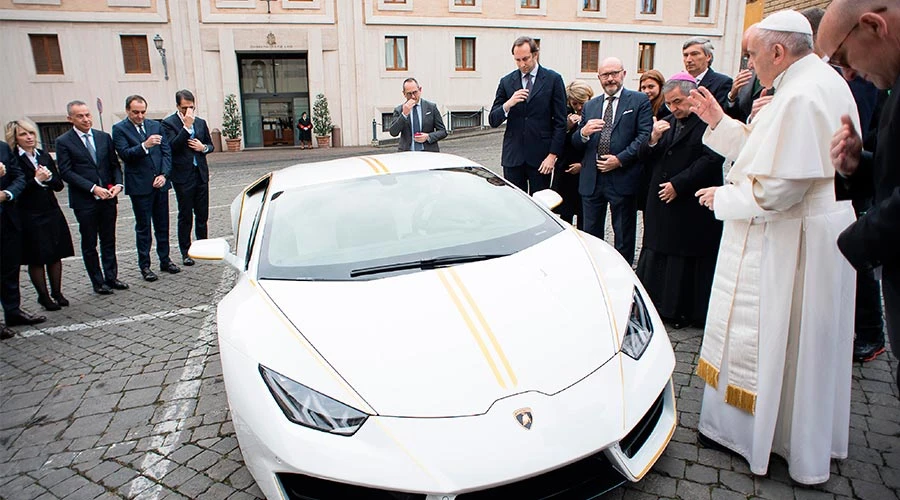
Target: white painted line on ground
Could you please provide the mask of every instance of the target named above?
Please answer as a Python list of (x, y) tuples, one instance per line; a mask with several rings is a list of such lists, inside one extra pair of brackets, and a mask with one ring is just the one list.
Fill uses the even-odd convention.
[[(157, 500), (163, 492), (163, 486), (157, 482), (178, 465), (167, 458), (174, 449), (180, 438), (186, 419), (190, 417), (195, 406), (189, 404), (199, 396), (202, 374), (216, 340), (216, 312), (214, 306), (207, 306), (208, 313), (204, 320), (193, 348), (189, 353), (178, 382), (164, 406), (162, 421), (154, 426), (151, 446), (141, 461), (139, 468), (141, 475), (130, 482), (126, 494), (127, 498)], [(211, 302), (216, 305), (231, 288), (233, 271), (227, 267), (223, 272)]]
[(137, 322), (143, 322), (155, 319), (164, 319), (196, 313), (209, 311), (213, 306), (206, 304), (174, 310), (139, 314), (134, 316), (126, 316), (109, 319), (105, 319), (84, 323), (80, 323), (42, 328), (35, 328), (16, 333), (21, 337), (29, 337), (85, 330), (112, 325), (119, 325)]

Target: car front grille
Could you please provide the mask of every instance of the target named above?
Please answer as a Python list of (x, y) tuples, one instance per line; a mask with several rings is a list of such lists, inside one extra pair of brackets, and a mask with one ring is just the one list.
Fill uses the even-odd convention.
[(625, 438), (620, 441), (619, 444), (622, 451), (628, 458), (632, 458), (643, 445), (649, 437), (656, 426), (663, 412), (665, 391), (670, 389), (667, 385), (657, 399), (644, 416)]
[(596, 498), (616, 488), (625, 482), (624, 477), (612, 468), (603, 451), (563, 467), (528, 479), (489, 489), (459, 495), (456, 500), (476, 500), (501, 498), (530, 499), (591, 499)]

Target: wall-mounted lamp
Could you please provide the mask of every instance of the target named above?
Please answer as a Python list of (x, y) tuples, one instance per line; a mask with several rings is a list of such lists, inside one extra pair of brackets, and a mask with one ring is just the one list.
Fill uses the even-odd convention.
[(153, 39), (156, 48), (161, 56), (162, 62), (164, 68), (164, 72), (165, 80), (169, 79), (167, 66), (166, 51), (163, 45), (164, 39), (157, 33)]

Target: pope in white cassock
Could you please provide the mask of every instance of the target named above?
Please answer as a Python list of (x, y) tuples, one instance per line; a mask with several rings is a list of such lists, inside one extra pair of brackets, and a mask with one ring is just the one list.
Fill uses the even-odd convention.
[(706, 382), (698, 430), (704, 436), (745, 457), (753, 474), (766, 475), (771, 452), (786, 459), (792, 480), (811, 485), (829, 480), (831, 458), (846, 458), (848, 450), (855, 285), (855, 273), (841, 255), (836, 244), (839, 233), (856, 219), (850, 203), (835, 201), (834, 172), (829, 153), (832, 132), (841, 126), (841, 115), (848, 114), (858, 126), (858, 114), (852, 94), (842, 77), (813, 53), (812, 30), (806, 18), (794, 11), (781, 11), (763, 20), (749, 40), (750, 63), (764, 87), (775, 89), (773, 100), (747, 125), (725, 116), (712, 95), (704, 89), (692, 92), (692, 110), (710, 125), (703, 139), (705, 144), (735, 163), (722, 187), (705, 188), (697, 192), (700, 203), (712, 209), (724, 227), (697, 372)]

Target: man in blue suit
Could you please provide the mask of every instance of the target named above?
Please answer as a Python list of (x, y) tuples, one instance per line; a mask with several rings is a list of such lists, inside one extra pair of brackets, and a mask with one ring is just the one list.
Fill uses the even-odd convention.
[(562, 151), (566, 136), (566, 95), (562, 77), (557, 73), (538, 64), (538, 45), (531, 37), (520, 37), (513, 43), (512, 52), (518, 69), (505, 76), (500, 80), (489, 118), (490, 126), (496, 128), (506, 121), (501, 161), (504, 177), (519, 188), (530, 193), (549, 188), (550, 178), (558, 156)]
[(145, 119), (147, 108), (146, 100), (137, 94), (126, 98), (126, 110), (128, 117), (112, 126), (112, 135), (115, 149), (124, 164), (125, 194), (131, 197), (134, 216), (139, 269), (145, 281), (156, 281), (159, 277), (151, 270), (149, 253), (151, 245), (151, 219), (153, 227), (161, 270), (174, 274), (181, 271), (169, 258), (169, 237), (168, 190), (171, 186), (169, 179), (172, 167), (170, 146), (163, 136), (162, 127), (159, 122)]
[(623, 84), (626, 72), (619, 58), (611, 57), (604, 60), (597, 72), (604, 92), (584, 105), (581, 123), (577, 132), (572, 135), (572, 147), (584, 151), (579, 182), (579, 192), (582, 196), (584, 219), (584, 231), (603, 239), (608, 202), (611, 206), (615, 248), (631, 266), (633, 261), (636, 237), (636, 195), (641, 175), (640, 166), (637, 161), (639, 148), (650, 136), (653, 120), (652, 108), (648, 97), (642, 93), (624, 89)]
[(190, 267), (196, 262), (187, 254), (191, 244), (191, 229), (196, 218), (196, 239), (206, 239), (208, 235), (207, 225), (209, 213), (209, 171), (206, 155), (214, 150), (206, 121), (195, 116), (195, 97), (189, 90), (179, 90), (175, 95), (177, 111), (163, 120), (163, 127), (172, 151), (172, 167), (171, 178), (175, 191), (178, 208), (177, 225), (178, 242), (183, 264)]
[(702, 37), (693, 37), (683, 43), (683, 59), (685, 70), (698, 81), (699, 86), (707, 88), (716, 98), (724, 110), (728, 105), (728, 96), (733, 84), (733, 79), (710, 68), (714, 58), (713, 53), (713, 45), (709, 39)]
[[(79, 225), (83, 261), (95, 294), (110, 295), (115, 290), (128, 290), (128, 285), (119, 280), (116, 253), (116, 241), (117, 198), (123, 187), (122, 170), (115, 152), (111, 135), (92, 128), (92, 117), (88, 106), (82, 101), (74, 100), (67, 105), (67, 119), (74, 127), (60, 136), (56, 142), (57, 161), (61, 177), (68, 185), (69, 201)], [(97, 250), (98, 237), (100, 244), (100, 255)]]

